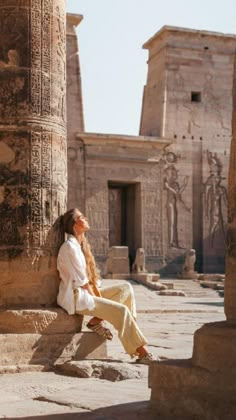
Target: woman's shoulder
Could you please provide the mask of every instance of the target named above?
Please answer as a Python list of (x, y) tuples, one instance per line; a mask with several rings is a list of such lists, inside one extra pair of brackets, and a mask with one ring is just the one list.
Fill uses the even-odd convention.
[(59, 252), (59, 254), (65, 253), (71, 250), (76, 250), (81, 247), (80, 246), (76, 239), (77, 238), (70, 236), (61, 246)]

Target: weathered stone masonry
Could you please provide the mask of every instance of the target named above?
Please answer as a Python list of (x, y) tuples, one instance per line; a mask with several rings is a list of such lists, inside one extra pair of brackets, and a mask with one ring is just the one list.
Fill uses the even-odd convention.
[(167, 261), (173, 268), (183, 249), (190, 248), (196, 249), (198, 270), (206, 272), (224, 271), (227, 212), (228, 205), (227, 196), (227, 182), (230, 144), (232, 132), (231, 126), (233, 66), (236, 43), (236, 36), (212, 32), (165, 26), (143, 45), (149, 51), (147, 83), (144, 89), (140, 134), (150, 136), (163, 136), (174, 140), (166, 155), (166, 164), (163, 181), (164, 253)]
[(49, 305), (55, 302), (58, 282), (55, 261), (58, 248), (62, 240), (59, 229), (55, 225), (56, 220), (66, 209), (67, 190), (66, 133), (66, 94), (65, 71), (66, 62), (65, 45), (66, 38), (65, 25), (65, 0), (0, 0), (0, 170), (0, 307), (16, 305), (26, 306)]

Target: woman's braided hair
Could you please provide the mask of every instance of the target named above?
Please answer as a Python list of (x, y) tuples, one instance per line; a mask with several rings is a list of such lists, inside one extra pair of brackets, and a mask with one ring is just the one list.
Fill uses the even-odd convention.
[(86, 239), (85, 234), (81, 243), (81, 248), (84, 254), (86, 260), (87, 274), (89, 281), (92, 285), (96, 285), (99, 278), (98, 270), (96, 264), (94, 257), (92, 253), (90, 245), (87, 238)]

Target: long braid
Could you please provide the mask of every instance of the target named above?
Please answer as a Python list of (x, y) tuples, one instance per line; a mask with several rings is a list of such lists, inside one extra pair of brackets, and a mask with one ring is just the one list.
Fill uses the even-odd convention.
[(92, 253), (90, 245), (87, 238), (84, 236), (82, 241), (81, 244), (81, 248), (84, 254), (86, 261), (86, 269), (89, 282), (93, 289), (95, 294), (98, 296), (102, 296), (101, 295), (98, 289), (97, 282), (99, 278), (98, 270), (96, 264), (94, 257)]

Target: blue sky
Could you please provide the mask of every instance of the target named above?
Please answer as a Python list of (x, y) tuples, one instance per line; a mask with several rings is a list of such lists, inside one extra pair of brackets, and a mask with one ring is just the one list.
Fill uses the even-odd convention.
[(150, 0), (67, 0), (67, 12), (82, 14), (84, 18), (78, 29), (84, 109), (86, 131), (137, 135), (139, 131), (143, 87), (146, 81), (147, 67), (147, 51), (142, 49), (142, 45), (146, 41), (164, 25), (170, 25), (228, 33), (236, 33), (236, 11), (235, 0)]

